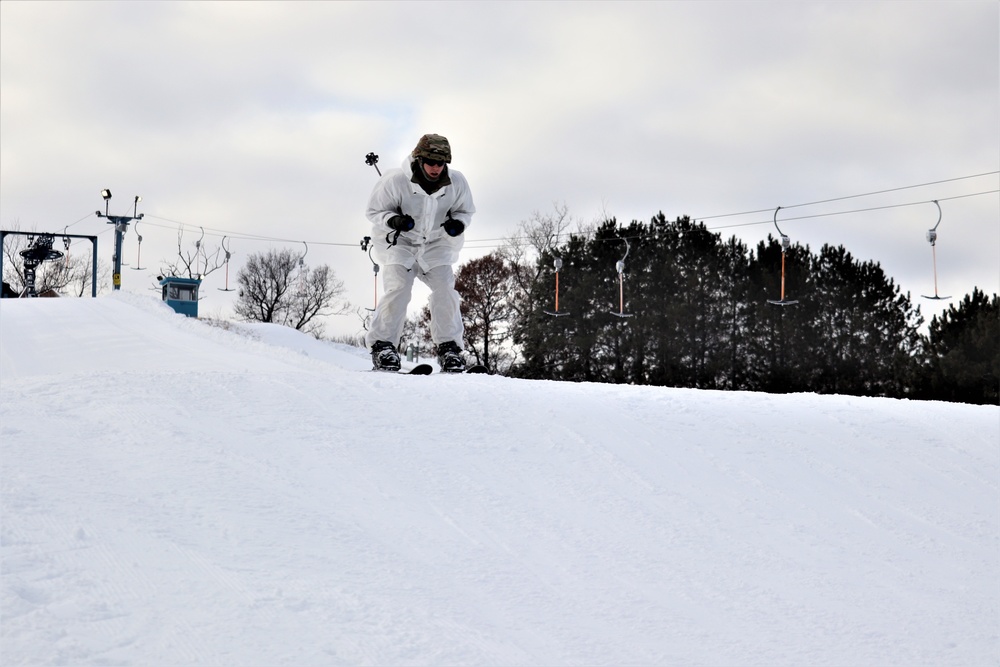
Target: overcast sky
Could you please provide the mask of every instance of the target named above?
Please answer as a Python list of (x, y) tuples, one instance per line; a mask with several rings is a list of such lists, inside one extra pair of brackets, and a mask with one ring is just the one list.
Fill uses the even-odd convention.
[[(377, 175), (363, 157), (376, 151), (383, 169), (398, 166), (423, 133), (441, 133), (451, 140), (455, 167), (469, 178), (477, 207), (463, 261), (484, 253), (522, 221), (564, 203), (578, 223), (688, 215), (752, 245), (774, 232), (773, 209), (836, 199), (779, 213), (779, 225), (794, 243), (843, 245), (858, 259), (875, 261), (920, 303), (927, 319), (944, 305), (918, 298), (933, 293), (932, 256), (925, 235), (943, 209), (936, 252), (940, 293), (961, 297), (975, 287), (1000, 292), (1000, 6), (995, 0), (923, 2), (34, 2), (0, 2), (0, 227), (101, 235), (101, 257), (109, 260), (114, 247), (109, 225), (96, 217), (102, 187), (113, 191), (111, 213), (129, 214), (134, 194), (142, 195), (142, 259), (153, 271), (123, 271), (123, 289), (142, 292), (154, 284), (155, 269), (176, 253), (179, 225), (188, 251), (205, 231), (207, 248), (231, 236), (231, 281), (246, 255), (273, 247), (308, 248), (307, 264), (331, 264), (357, 307), (373, 305), (371, 264), (357, 243), (370, 231), (363, 210)], [(201, 314), (227, 314), (232, 299), (220, 270), (203, 285)], [(352, 315), (331, 322), (330, 333), (359, 331), (360, 318)], [(123, 256), (128, 263), (136, 256), (136, 235), (130, 231)]]

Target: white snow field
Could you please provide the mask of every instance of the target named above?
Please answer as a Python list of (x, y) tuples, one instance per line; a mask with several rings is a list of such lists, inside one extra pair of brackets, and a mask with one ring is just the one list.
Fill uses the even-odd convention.
[(0, 449), (2, 460), (2, 576), (0, 664), (11, 665), (872, 665), (998, 665), (1000, 655), (1000, 407), (836, 396), (756, 394), (519, 380), (484, 375), (411, 377), (371, 372), (366, 352), (320, 341), (274, 325), (243, 325), (227, 330), (175, 314), (155, 297), (120, 293), (95, 299), (3, 300), (0, 304)]

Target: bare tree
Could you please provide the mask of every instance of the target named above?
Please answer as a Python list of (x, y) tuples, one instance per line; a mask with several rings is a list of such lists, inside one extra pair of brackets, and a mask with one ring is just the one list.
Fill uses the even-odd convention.
[(400, 353), (408, 353), (411, 345), (416, 359), (423, 357), (433, 357), (435, 353), (430, 331), (430, 309), (426, 304), (417, 315), (409, 317), (405, 320), (399, 347)]
[(514, 314), (515, 270), (498, 252), (464, 263), (456, 277), (456, 289), (462, 297), (461, 309), (465, 326), (465, 339), (468, 349), (476, 357), (477, 362), (485, 366), (492, 372), (501, 374), (508, 371), (514, 360), (513, 352), (505, 343), (510, 340), (509, 331)]
[(226, 258), (223, 254), (221, 246), (217, 246), (213, 250), (207, 249), (204, 243), (204, 230), (201, 231), (201, 236), (193, 245), (193, 251), (190, 246), (185, 247), (183, 242), (184, 230), (182, 226), (178, 231), (177, 244), (177, 257), (171, 262), (161, 265), (161, 275), (168, 276), (194, 278), (202, 278), (221, 268), (226, 265)]
[(507, 317), (510, 329), (517, 330), (522, 328), (533, 312), (538, 310), (536, 285), (543, 270), (540, 257), (557, 255), (557, 249), (564, 243), (572, 225), (579, 230), (580, 224), (571, 219), (567, 204), (554, 203), (551, 213), (533, 212), (529, 219), (520, 222), (514, 235), (506, 238), (498, 253), (510, 270), (511, 293), (507, 299), (509, 311)]
[[(69, 280), (65, 288), (65, 294), (78, 297), (90, 296), (92, 292), (91, 286), (93, 278), (93, 270), (92, 259), (87, 254), (77, 254), (73, 255), (68, 261), (68, 276)], [(99, 258), (97, 270), (97, 290), (98, 294), (107, 292), (111, 283), (111, 267), (108, 262)]]
[[(92, 268), (93, 260), (89, 244), (84, 244), (87, 248), (87, 252), (72, 252), (72, 243), (69, 238), (52, 233), (55, 240), (54, 249), (62, 252), (63, 256), (55, 260), (43, 262), (37, 267), (35, 278), (35, 292), (42, 293), (51, 290), (64, 295), (82, 296), (91, 294)], [(3, 245), (4, 269), (3, 282), (7, 283), (13, 291), (20, 294), (25, 290), (25, 259), (20, 252), (27, 250), (41, 233), (32, 232), (33, 236), (26, 236), (19, 234), (10, 234), (5, 236)], [(109, 276), (110, 269), (106, 261), (98, 260), (98, 292), (107, 291), (108, 280), (100, 280)], [(20, 231), (19, 224), (15, 221), (10, 231)]]
[(297, 254), (288, 249), (273, 250), (251, 254), (237, 276), (239, 292), (234, 308), (237, 316), (249, 321), (276, 323), (319, 336), (323, 328), (317, 317), (347, 313), (350, 305), (341, 301), (345, 289), (342, 281), (336, 278), (333, 270), (326, 264), (311, 270)]
[(518, 225), (515, 235), (505, 238), (503, 246), (499, 250), (500, 255), (514, 272), (512, 279), (516, 288), (516, 297), (512, 306), (517, 313), (522, 316), (532, 308), (531, 295), (533, 286), (541, 272), (541, 267), (538, 263), (538, 258), (546, 254), (552, 254), (562, 241), (573, 222), (569, 215), (568, 205), (553, 203), (553, 212), (545, 214), (535, 211), (528, 220), (522, 220)]
[(312, 269), (306, 269), (301, 276), (288, 308), (286, 324), (296, 329), (305, 331), (318, 337), (322, 331), (322, 325), (313, 318), (320, 316), (345, 314), (351, 306), (347, 303), (335, 303), (345, 292), (344, 282), (336, 278), (333, 270), (327, 265), (322, 265)]

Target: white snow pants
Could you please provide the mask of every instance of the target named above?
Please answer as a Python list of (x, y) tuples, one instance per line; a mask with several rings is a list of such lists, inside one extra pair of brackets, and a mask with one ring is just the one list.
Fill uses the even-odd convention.
[(410, 270), (399, 264), (392, 264), (382, 267), (383, 296), (379, 302), (366, 338), (369, 349), (376, 341), (387, 341), (398, 347), (405, 321), (414, 281), (417, 277), (430, 288), (429, 307), (431, 315), (431, 336), (435, 345), (453, 340), (460, 348), (464, 348), (463, 340), (464, 328), (460, 310), (461, 299), (455, 288), (455, 276), (451, 265), (442, 265), (423, 272), (416, 262)]

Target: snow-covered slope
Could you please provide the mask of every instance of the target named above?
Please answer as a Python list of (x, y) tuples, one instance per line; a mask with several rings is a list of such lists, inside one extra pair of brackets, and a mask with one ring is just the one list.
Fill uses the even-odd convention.
[(831, 396), (753, 394), (530, 381), (484, 376), (400, 376), (372, 373), (364, 351), (327, 344), (275, 326), (219, 328), (174, 314), (154, 298), (120, 294), (101, 298), (0, 301), (0, 464), (2, 468), (1, 664), (256, 665), (997, 665), (1000, 657), (1000, 408)]

